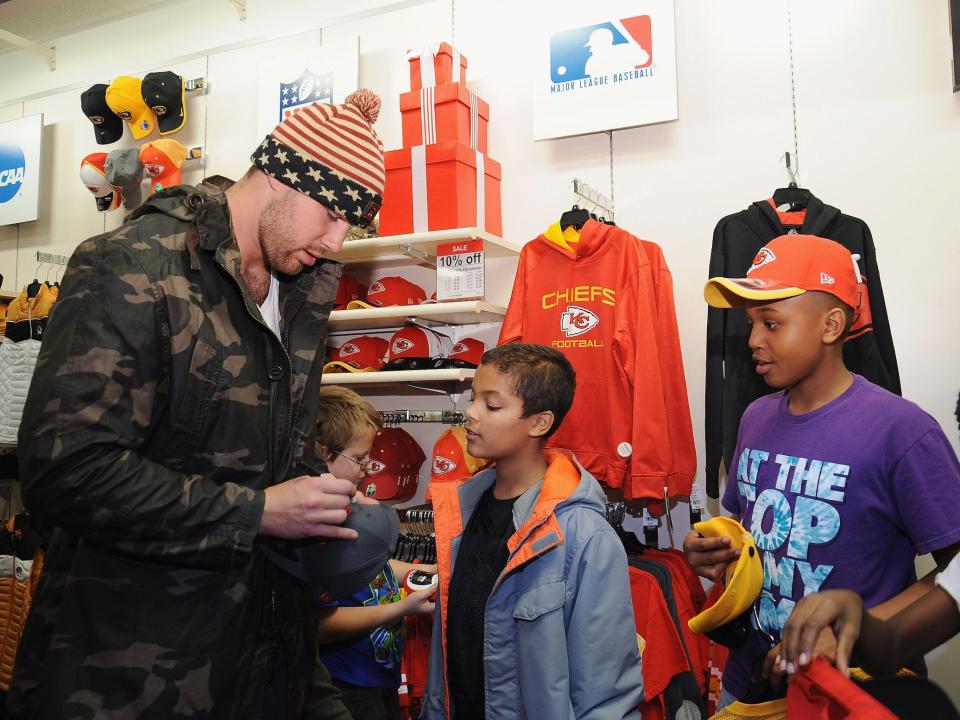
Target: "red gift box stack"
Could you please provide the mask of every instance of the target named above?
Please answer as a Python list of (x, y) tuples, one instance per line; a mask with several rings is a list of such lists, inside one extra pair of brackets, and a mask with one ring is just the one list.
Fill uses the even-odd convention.
[(400, 95), (403, 149), (385, 152), (386, 182), (380, 216), (380, 236), (466, 227), (475, 227), (499, 236), (502, 232), (500, 197), (500, 164), (486, 155), (489, 105), (466, 87), (467, 59), (446, 42), (409, 53), (411, 91)]

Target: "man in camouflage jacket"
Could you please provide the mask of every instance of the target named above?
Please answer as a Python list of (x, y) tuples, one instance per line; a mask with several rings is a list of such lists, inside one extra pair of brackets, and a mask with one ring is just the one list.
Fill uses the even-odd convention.
[[(118, 229), (83, 242), (72, 255), (41, 351), (21, 425), (19, 454), (27, 508), (53, 530), (44, 569), (20, 645), (9, 703), (14, 718), (296, 718), (302, 711), (316, 654), (311, 590), (264, 559), (261, 546), (277, 537), (353, 536), (340, 526), (355, 487), (330, 475), (309, 476), (295, 466), (313, 463), (313, 434), (327, 324), (342, 266), (320, 256), (340, 248), (350, 223), (367, 224), (378, 210), (383, 184), (382, 148), (372, 128), (380, 102), (370, 91), (358, 91), (341, 106), (313, 106), (284, 120), (253, 154), (254, 166), (240, 182), (176, 187), (155, 194)], [(364, 167), (353, 166), (350, 153), (325, 154), (328, 139), (351, 130)], [(279, 294), (279, 334), (264, 315), (272, 277)]]

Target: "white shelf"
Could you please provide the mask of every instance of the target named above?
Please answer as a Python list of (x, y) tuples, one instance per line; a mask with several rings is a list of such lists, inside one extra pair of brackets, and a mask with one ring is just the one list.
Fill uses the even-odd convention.
[(414, 306), (401, 306), (333, 311), (330, 315), (328, 327), (331, 331), (340, 331), (382, 329), (386, 327), (402, 325), (407, 322), (415, 320), (423, 324), (450, 325), (462, 325), (491, 322), (502, 322), (506, 308), (481, 301), (457, 301), (453, 302), (432, 303)]
[(410, 246), (419, 251), (435, 256), (437, 244), (476, 239), (483, 239), (486, 259), (517, 256), (523, 246), (475, 228), (462, 228), (400, 235), (384, 236), (368, 239), (346, 241), (341, 251), (330, 257), (348, 264), (371, 263), (385, 264), (414, 263), (419, 262), (400, 250), (404, 246)]
[(325, 373), (322, 378), (322, 385), (358, 385), (389, 384), (393, 385), (428, 384), (450, 382), (463, 382), (471, 380), (475, 374), (476, 369), (442, 369), (438, 370), (409, 370), (348, 373)]

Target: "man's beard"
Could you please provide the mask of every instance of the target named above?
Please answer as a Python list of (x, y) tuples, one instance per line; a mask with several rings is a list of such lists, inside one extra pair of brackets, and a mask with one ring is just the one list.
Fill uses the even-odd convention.
[(283, 274), (292, 275), (298, 274), (303, 268), (303, 263), (294, 256), (298, 249), (291, 229), (294, 222), (293, 213), (293, 199), (284, 193), (268, 203), (262, 210), (258, 225), (258, 241), (267, 267)]

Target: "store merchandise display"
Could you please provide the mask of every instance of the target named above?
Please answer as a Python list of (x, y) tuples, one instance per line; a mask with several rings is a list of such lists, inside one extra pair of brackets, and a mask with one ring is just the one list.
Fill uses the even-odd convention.
[(364, 286), (351, 275), (343, 272), (338, 288), (334, 303), (333, 310), (346, 310), (351, 302), (365, 299), (367, 290)]
[(434, 368), (437, 362), (446, 358), (451, 351), (452, 343), (448, 337), (428, 329), (415, 326), (406, 326), (393, 334), (389, 340), (388, 351), (383, 370), (418, 370)]
[(430, 483), (441, 482), (459, 482), (467, 479), (491, 464), (486, 460), (474, 457), (467, 449), (466, 428), (457, 426), (444, 431), (436, 441), (433, 447), (430, 477)]
[(123, 135), (123, 120), (117, 115), (113, 111), (106, 101), (106, 92), (109, 87), (105, 84), (95, 84), (81, 94), (81, 108), (84, 114), (93, 125), (95, 138), (98, 144), (111, 144), (119, 140)]
[(426, 459), (422, 449), (413, 437), (403, 429), (396, 427), (385, 427), (376, 434), (370, 454), (371, 464), (369, 473), (361, 485), (361, 489), (367, 496), (386, 501), (403, 502), (412, 499), (417, 491), (421, 466)]
[(141, 185), (143, 177), (143, 166), (140, 160), (140, 153), (135, 147), (111, 150), (107, 155), (104, 168), (107, 181), (113, 186), (120, 189), (123, 200), (123, 205), (128, 209), (134, 209), (142, 203)]
[(502, 233), (500, 197), (501, 165), (487, 155), (487, 125), (490, 107), (466, 87), (466, 58), (446, 42), (408, 53), (411, 70), (411, 90), (400, 97), (403, 148), (385, 152), (386, 184), (379, 231), (382, 236), (463, 227), (477, 227), (498, 236)]
[(457, 341), (450, 349), (446, 356), (435, 359), (432, 367), (439, 369), (462, 368), (478, 368), (486, 347), (483, 342), (475, 338), (466, 337)]
[(615, 226), (588, 219), (579, 226), (557, 222), (523, 248), (499, 342), (534, 342), (557, 348), (568, 357), (578, 376), (573, 408), (547, 446), (570, 450), (603, 485), (622, 491), (624, 498), (649, 500), (652, 513), (662, 512), (664, 497), (688, 498), (697, 465), (674, 303), (672, 278), (659, 247)]
[(323, 367), (324, 372), (373, 372), (383, 369), (389, 345), (388, 341), (382, 338), (374, 336), (360, 336), (348, 340), (338, 347), (331, 348), (328, 352), (328, 361)]
[(106, 176), (106, 169), (107, 153), (100, 152), (87, 155), (82, 159), (80, 169), (80, 178), (86, 188), (94, 195), (98, 212), (105, 212), (119, 208), (124, 200), (120, 188), (111, 184)]
[(348, 303), (346, 309), (360, 309), (376, 307), (385, 307), (415, 305), (427, 302), (427, 295), (425, 290), (418, 285), (400, 276), (385, 276), (374, 281), (366, 291), (364, 299), (358, 298)]
[(150, 180), (151, 192), (156, 192), (182, 183), (182, 168), (187, 156), (187, 148), (176, 140), (162, 138), (146, 144), (141, 148), (139, 157), (145, 171)]
[(167, 135), (175, 133), (182, 129), (186, 122), (186, 113), (184, 79), (175, 73), (168, 71), (146, 73), (141, 84), (141, 96), (144, 102), (156, 116), (160, 135)]
[(154, 130), (156, 121), (150, 108), (142, 97), (141, 88), (142, 82), (140, 78), (129, 76), (118, 76), (112, 80), (105, 93), (106, 102), (112, 112), (125, 121), (134, 140), (140, 140), (151, 134)]

